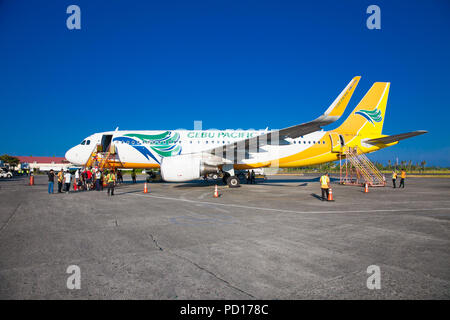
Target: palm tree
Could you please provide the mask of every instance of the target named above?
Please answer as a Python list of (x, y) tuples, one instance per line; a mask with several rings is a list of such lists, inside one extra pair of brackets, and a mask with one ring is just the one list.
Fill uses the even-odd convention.
[(422, 172), (424, 172), (426, 164), (426, 162), (424, 159), (422, 162), (421, 160), (420, 166), (421, 164)]

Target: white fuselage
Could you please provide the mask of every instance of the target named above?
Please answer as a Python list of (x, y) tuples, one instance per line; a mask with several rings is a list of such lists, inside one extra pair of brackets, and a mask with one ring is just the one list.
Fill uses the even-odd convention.
[[(183, 154), (197, 153), (215, 148), (232, 144), (243, 140), (269, 132), (264, 130), (172, 130), (166, 131), (113, 131), (94, 134), (84, 139), (82, 143), (70, 149), (66, 154), (66, 159), (76, 165), (84, 165), (97, 145), (101, 144), (103, 136), (112, 136), (110, 141), (115, 147), (121, 163), (131, 165), (127, 167), (157, 167), (161, 162), (162, 158)], [(239, 152), (247, 152), (247, 156), (238, 157), (240, 164), (264, 163), (292, 155), (303, 151), (318, 143), (325, 143), (325, 131), (319, 131), (294, 139), (287, 138), (283, 143), (258, 146), (242, 147)]]

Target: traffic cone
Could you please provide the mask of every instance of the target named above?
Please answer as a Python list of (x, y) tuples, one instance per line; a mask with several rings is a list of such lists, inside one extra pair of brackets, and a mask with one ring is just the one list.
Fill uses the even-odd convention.
[(29, 185), (32, 186), (34, 185), (34, 176), (32, 175), (30, 175)]
[(145, 182), (144, 187), (144, 193), (148, 193), (147, 182)]
[(218, 187), (219, 186), (215, 185), (214, 198), (218, 198), (219, 196), (218, 191)]
[(329, 188), (328, 199), (326, 200), (330, 201), (334, 201), (333, 198), (332, 188)]
[(368, 185), (369, 184), (365, 183), (364, 193), (368, 193), (369, 191)]
[(74, 191), (77, 191), (77, 185), (76, 181), (74, 181), (73, 186)]

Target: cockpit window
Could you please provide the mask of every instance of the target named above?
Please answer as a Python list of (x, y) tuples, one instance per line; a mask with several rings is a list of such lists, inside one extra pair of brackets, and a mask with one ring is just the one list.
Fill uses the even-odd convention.
[(90, 145), (90, 140), (87, 140), (86, 143), (86, 145)]
[(84, 145), (85, 145), (86, 141), (87, 140), (84, 140), (79, 144)]

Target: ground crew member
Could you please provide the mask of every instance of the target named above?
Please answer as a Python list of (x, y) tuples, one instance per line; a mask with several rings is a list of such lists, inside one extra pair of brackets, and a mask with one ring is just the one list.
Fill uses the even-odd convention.
[(54, 171), (51, 169), (48, 174), (48, 192), (49, 194), (53, 194), (54, 178), (55, 174), (54, 176)]
[(397, 174), (395, 171), (395, 169), (392, 173), (392, 176), (393, 188), (396, 188), (396, 184)]
[(135, 169), (133, 169), (131, 175), (133, 184), (134, 183), (136, 183), (136, 174)]
[(251, 170), (251, 184), (255, 184), (256, 183), (255, 174), (254, 170)]
[(328, 173), (326, 173), (326, 174), (320, 177), (320, 182), (322, 194), (322, 201), (328, 200), (329, 191), (329, 187), (330, 181)]
[(246, 182), (248, 185), (250, 181), (251, 184), (251, 172), (252, 171), (248, 170), (246, 178)]
[(114, 194), (114, 189), (116, 178), (116, 177), (113, 171), (110, 171), (106, 177), (106, 178), (108, 185), (108, 195), (113, 196)]
[(401, 172), (401, 180), (399, 185), (399, 189), (400, 187), (402, 188), (406, 187), (404, 185), (404, 181), (406, 177), (406, 172), (404, 168), (403, 168)]
[(62, 187), (64, 178), (63, 169), (61, 169), (57, 176), (58, 178), (58, 193), (62, 193)]

